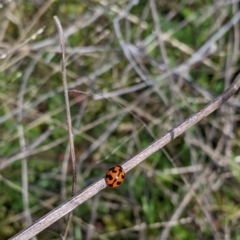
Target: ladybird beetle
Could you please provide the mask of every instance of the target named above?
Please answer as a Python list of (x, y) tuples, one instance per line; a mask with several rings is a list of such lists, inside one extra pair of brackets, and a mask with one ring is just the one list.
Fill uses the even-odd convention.
[(105, 177), (105, 181), (108, 187), (115, 188), (119, 186), (124, 180), (125, 172), (121, 166), (117, 165), (113, 167), (108, 170)]

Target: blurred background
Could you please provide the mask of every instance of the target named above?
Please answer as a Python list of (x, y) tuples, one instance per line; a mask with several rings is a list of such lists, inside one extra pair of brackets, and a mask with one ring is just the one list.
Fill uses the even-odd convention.
[[(29, 0), (2, 0), (0, 4), (0, 202), (0, 240), (7, 239), (46, 214), (71, 196), (72, 175), (61, 70), (61, 53), (58, 35), (53, 16), (57, 15), (63, 27), (66, 41), (67, 76), (77, 163), (77, 187), (79, 191), (105, 176), (106, 171), (116, 164), (120, 164), (199, 110), (230, 86), (239, 70), (240, 24), (239, 1), (204, 0), (178, 1), (95, 0), (91, 1)], [(101, 239), (105, 240), (136, 239), (182, 239), (240, 239), (240, 193), (239, 189), (240, 133), (240, 101), (239, 93), (213, 113), (126, 174), (125, 182), (117, 189), (105, 189), (94, 197), (75, 209), (68, 239)], [(62, 218), (39, 234), (36, 239), (59, 239), (66, 225), (66, 218)]]

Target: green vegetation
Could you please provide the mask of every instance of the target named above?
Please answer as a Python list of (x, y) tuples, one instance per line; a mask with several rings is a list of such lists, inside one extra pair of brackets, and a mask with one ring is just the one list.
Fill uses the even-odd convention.
[[(225, 24), (239, 11), (237, 3), (228, 4), (223, 1), (155, 1), (158, 25), (154, 24), (150, 1), (140, 1), (127, 12), (132, 1), (63, 1), (3, 1), (0, 10), (0, 134), (0, 240), (7, 239), (16, 234), (28, 225), (24, 212), (26, 203), (21, 195), (27, 189), (22, 180), (27, 176), (29, 208), (33, 222), (37, 220), (71, 196), (72, 171), (68, 148), (68, 137), (64, 97), (62, 88), (61, 57), (58, 35), (53, 16), (57, 15), (61, 22), (66, 38), (67, 78), (69, 86), (69, 95), (75, 139), (74, 143), (77, 160), (77, 187), (79, 191), (105, 176), (107, 169), (126, 160), (200, 109), (230, 86), (239, 69), (239, 20), (202, 55), (198, 51), (215, 34), (225, 28)], [(68, 239), (99, 239), (106, 240), (161, 239), (165, 230), (170, 226), (167, 239), (185, 240), (194, 239), (240, 239), (239, 224), (240, 184), (239, 163), (240, 147), (239, 96), (231, 99), (219, 109), (127, 173), (124, 183), (117, 189), (107, 188), (75, 209)], [(59, 239), (67, 223), (65, 218), (58, 221), (38, 235), (38, 239)], [(184, 72), (177, 71), (179, 66), (185, 66), (195, 53), (200, 59), (190, 64)], [(119, 30), (115, 29), (114, 22), (124, 11), (126, 16), (119, 21)], [(92, 153), (90, 147), (98, 141), (102, 141)], [(156, 29), (161, 26), (161, 35), (157, 40)], [(110, 127), (114, 121), (119, 121), (116, 127), (110, 131)], [(121, 32), (125, 45), (119, 37)], [(43, 32), (35, 35), (43, 27)], [(27, 169), (23, 168), (26, 159)], [(171, 218), (178, 212), (176, 219)], [(160, 41), (164, 50), (160, 50)], [(145, 82), (146, 86), (138, 87)], [(168, 70), (171, 75), (166, 77)], [(21, 153), (26, 153), (25, 159)]]

